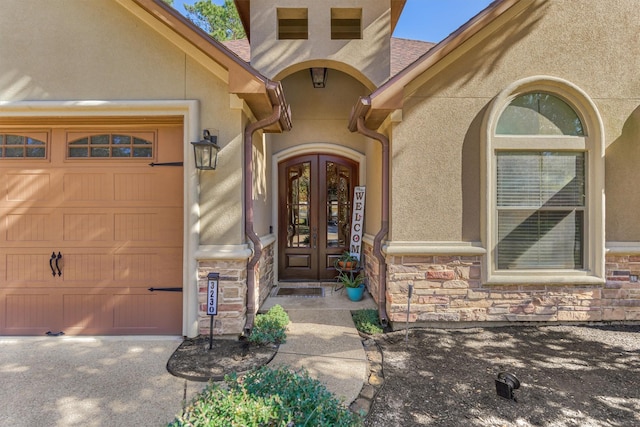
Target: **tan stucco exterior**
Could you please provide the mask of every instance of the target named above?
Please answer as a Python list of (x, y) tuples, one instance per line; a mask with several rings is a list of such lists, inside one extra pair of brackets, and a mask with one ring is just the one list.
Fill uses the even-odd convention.
[[(583, 0), (579, 6), (563, 0), (499, 0), (398, 74), (390, 77), (390, 38), (404, 0), (280, 0), (237, 0), (251, 43), (251, 62), (243, 62), (159, 0), (4, 0), (0, 23), (0, 123), (53, 124), (58, 117), (115, 121), (128, 117), (164, 116), (182, 122), (184, 169), (184, 335), (194, 335), (208, 329), (208, 319), (203, 313), (208, 272), (222, 273), (221, 313), (213, 327), (216, 334), (240, 335), (278, 278), (278, 163), (301, 154), (332, 153), (359, 164), (359, 183), (366, 186), (364, 266), (381, 314), (394, 321), (404, 316), (408, 286), (416, 286), (411, 321), (540, 321), (639, 320), (640, 314), (637, 285), (640, 224), (636, 219), (640, 195), (635, 189), (640, 153), (637, 143), (640, 131), (640, 46), (638, 42), (640, 10), (629, 0)], [(588, 154), (586, 267), (581, 271), (502, 276), (491, 266), (495, 247), (493, 129), (504, 104), (527, 89), (541, 88), (557, 94), (574, 107), (588, 131), (582, 143)], [(308, 40), (277, 40), (277, 8), (305, 8), (308, 13)], [(362, 40), (331, 40), (331, 8), (362, 9)], [(217, 171), (196, 171), (190, 142), (200, 139), (204, 128), (216, 135), (221, 148)], [(312, 88), (309, 67), (328, 68), (326, 88)], [(281, 117), (248, 136), (247, 128), (268, 119), (279, 110)], [(383, 150), (389, 139), (389, 181), (384, 183)], [(387, 207), (383, 200), (388, 188), (390, 199)], [(252, 157), (245, 163), (245, 148)]]
[[(266, 79), (205, 37), (177, 14), (152, 0), (122, 1), (101, 0), (89, 2), (71, 0), (61, 2), (21, 1), (4, 3), (3, 7), (16, 13), (2, 13), (0, 24), (3, 29), (0, 50), (2, 57), (11, 59), (0, 64), (0, 101), (4, 109), (0, 116), (11, 116), (13, 123), (55, 123), (56, 116), (95, 117), (91, 123), (100, 123), (100, 117), (108, 116), (117, 123), (117, 117), (154, 115), (176, 115), (181, 117), (184, 128), (185, 189), (184, 214), (184, 335), (198, 334), (197, 271), (197, 259), (211, 261), (233, 258), (246, 262), (248, 254), (244, 231), (243, 154), (243, 133), (246, 125), (271, 113), (271, 101), (265, 87)], [(221, 148), (217, 172), (195, 172), (191, 142), (201, 139), (203, 128), (217, 136)], [(232, 301), (242, 300), (242, 286), (239, 291), (227, 292)], [(242, 330), (243, 318), (239, 316), (235, 330), (226, 333), (237, 333)], [(268, 165), (263, 152), (258, 158), (261, 164)], [(265, 204), (264, 184), (258, 189)], [(267, 170), (262, 170), (260, 179), (265, 182)], [(240, 272), (236, 274), (241, 281), (247, 274)], [(258, 231), (266, 233), (269, 227), (261, 226)], [(165, 14), (163, 21), (156, 18), (159, 14)], [(225, 333), (222, 325), (217, 331)]]
[[(414, 235), (412, 240), (475, 241), (480, 239), (480, 199), (475, 193), (479, 192), (480, 168), (477, 159), (480, 153), (480, 126), (486, 106), (503, 88), (520, 79), (536, 75), (547, 75), (565, 79), (581, 88), (595, 100), (605, 126), (607, 153), (607, 241), (640, 241), (640, 230), (627, 209), (615, 208), (624, 205), (633, 205), (634, 195), (629, 193), (627, 183), (635, 181), (630, 165), (636, 162), (627, 150), (619, 159), (614, 159), (618, 144), (624, 144), (637, 120), (637, 100), (640, 94), (637, 79), (639, 49), (634, 28), (638, 12), (636, 7), (624, 0), (608, 6), (596, 1), (578, 11), (567, 2), (523, 2), (530, 4), (515, 17), (506, 16), (489, 26), (468, 43), (474, 46), (469, 52), (466, 45), (461, 46), (462, 55), (451, 54), (452, 59), (446, 58), (446, 72), (429, 71), (408, 86), (403, 109), (403, 121), (394, 128), (394, 155), (404, 167), (394, 169), (393, 218), (393, 240), (405, 240)], [(416, 212), (434, 212), (423, 223), (410, 220)], [(622, 22), (628, 22), (629, 31), (612, 31)], [(414, 182), (417, 176), (425, 178), (417, 189), (407, 183)], [(619, 60), (611, 56), (615, 53), (623, 56)]]
[[(391, 6), (390, 1), (374, 2), (363, 0), (328, 0), (320, 2), (302, 2), (294, 0), (279, 1), (276, 8), (271, 0), (251, 0), (251, 49), (252, 53), (251, 64), (266, 76), (274, 77), (294, 64), (304, 64), (305, 71), (311, 66), (321, 66), (329, 60), (333, 62), (334, 66), (346, 71), (350, 70), (359, 74), (377, 86), (389, 78), (390, 66)], [(355, 8), (362, 9), (362, 39), (354, 40), (331, 40), (331, 8)], [(308, 13), (308, 40), (278, 40), (278, 25), (277, 8), (306, 8)]]
[[(83, 2), (85, 1), (64, 1), (64, 7), (55, 2), (15, 2), (20, 8), (25, 8), (28, 21), (2, 14), (1, 24), (7, 32), (0, 47), (0, 55), (12, 61), (2, 61), (3, 83), (0, 88), (0, 97), (3, 101), (88, 99), (93, 100), (198, 100), (200, 111), (197, 118), (202, 128), (215, 129), (218, 133), (221, 150), (220, 174), (203, 174), (202, 193), (203, 200), (202, 243), (217, 241), (223, 244), (239, 244), (243, 242), (241, 216), (231, 214), (241, 211), (242, 195), (235, 191), (223, 191), (242, 179), (242, 159), (241, 155), (242, 133), (241, 111), (232, 107), (227, 84), (197, 61), (154, 30), (140, 24), (139, 20), (115, 1)], [(215, 198), (209, 194), (210, 188), (218, 188)], [(210, 205), (215, 199), (216, 209), (209, 209)], [(19, 28), (30, 28), (26, 34)], [(59, 50), (60, 45), (68, 48)], [(28, 56), (19, 53), (30, 52)]]
[[(637, 318), (637, 309), (618, 310), (607, 288), (617, 287), (615, 274), (635, 275), (629, 256), (637, 252), (640, 235), (633, 213), (636, 199), (634, 188), (635, 164), (639, 160), (632, 140), (637, 139), (639, 88), (637, 74), (639, 58), (637, 39), (639, 12), (630, 2), (581, 2), (580, 10), (564, 1), (506, 1), (498, 3), (425, 55), (421, 64), (400, 74), (370, 95), (372, 108), (367, 114), (369, 125), (391, 120), (394, 127), (388, 131), (392, 141), (391, 229), (386, 251), (390, 268), (387, 307), (391, 319), (403, 317), (397, 313), (405, 303), (407, 285), (417, 286), (422, 297), (418, 298), (414, 321), (582, 320), (631, 320)], [(492, 197), (491, 141), (495, 117), (499, 114), (510, 87), (526, 87), (533, 82), (567, 99), (579, 114), (587, 130), (589, 209), (584, 272), (539, 272), (522, 277), (494, 275), (492, 263), (494, 247)], [(588, 311), (557, 300), (554, 294), (572, 298), (584, 291), (591, 296)], [(607, 257), (605, 273), (605, 245), (615, 257)], [(545, 301), (536, 309), (538, 297)]]
[(365, 139), (360, 135), (350, 133), (347, 128), (348, 115), (351, 108), (350, 100), (356, 100), (368, 90), (352, 77), (334, 69), (328, 69), (327, 83), (325, 89), (313, 89), (308, 69), (290, 74), (282, 80), (283, 87), (288, 95), (287, 99), (295, 113), (295, 127), (289, 132), (271, 136), (273, 151), (277, 152), (299, 145), (318, 142), (343, 145), (355, 150), (362, 152), (364, 148), (363, 143)]

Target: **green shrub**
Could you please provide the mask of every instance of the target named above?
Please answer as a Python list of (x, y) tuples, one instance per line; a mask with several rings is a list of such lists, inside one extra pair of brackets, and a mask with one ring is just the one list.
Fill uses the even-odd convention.
[(170, 427), (191, 426), (225, 427), (232, 426), (274, 426), (277, 419), (277, 407), (278, 403), (276, 398), (264, 398), (252, 396), (241, 390), (224, 390), (219, 386), (212, 383), (199, 394), (190, 405), (186, 407), (183, 411), (174, 421), (169, 424)]
[(306, 371), (294, 372), (285, 367), (275, 369), (264, 367), (248, 372), (242, 379), (233, 373), (225, 379), (227, 390), (211, 383), (169, 426), (184, 426), (265, 426), (322, 426), (353, 427), (362, 425), (361, 419), (330, 393), (322, 383), (309, 377)]
[(358, 330), (362, 332), (370, 335), (379, 334), (383, 332), (382, 326), (380, 322), (377, 310), (373, 309), (363, 309), (352, 312), (352, 317), (355, 325)]
[(284, 309), (279, 305), (275, 305), (264, 314), (257, 314), (252, 331), (249, 337), (249, 341), (256, 344), (277, 343), (277, 344), (286, 342), (286, 328), (290, 321), (288, 316)]

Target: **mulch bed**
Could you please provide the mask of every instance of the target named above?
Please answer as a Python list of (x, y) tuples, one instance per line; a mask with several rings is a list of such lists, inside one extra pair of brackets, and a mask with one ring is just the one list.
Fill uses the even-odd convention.
[(213, 340), (212, 350), (209, 350), (209, 336), (201, 336), (195, 338), (185, 339), (172, 355), (167, 363), (167, 369), (172, 375), (194, 381), (206, 382), (210, 380), (215, 381), (222, 381), (227, 374), (235, 373), (241, 374), (269, 363), (275, 357), (278, 347), (270, 345), (258, 346), (250, 343), (246, 340)]
[[(432, 427), (538, 426), (579, 427), (640, 426), (640, 326), (636, 325), (528, 326), (460, 329), (411, 329), (406, 337), (405, 330), (362, 338), (370, 364), (370, 374), (359, 397), (351, 406), (356, 412), (367, 414), (364, 423), (366, 427), (409, 426), (426, 425)], [(185, 340), (170, 359), (166, 367), (172, 374), (195, 381), (222, 380), (227, 373), (241, 373), (268, 363), (276, 355), (277, 347), (257, 347), (245, 341), (214, 340), (213, 350), (208, 350), (208, 336)], [(517, 376), (522, 385), (514, 393), (516, 401), (497, 396), (495, 380), (500, 372), (510, 372)]]
[[(482, 328), (456, 330), (424, 329), (410, 330), (406, 342), (404, 331), (375, 336), (375, 340), (383, 354), (384, 385), (376, 392), (365, 426), (370, 427), (404, 426), (457, 427), (515, 426), (520, 427), (544, 426), (573, 427), (640, 426), (640, 325), (594, 325), (589, 326), (557, 326)], [(500, 372), (514, 373), (522, 384), (514, 393), (516, 400), (509, 400), (497, 395), (495, 380)]]

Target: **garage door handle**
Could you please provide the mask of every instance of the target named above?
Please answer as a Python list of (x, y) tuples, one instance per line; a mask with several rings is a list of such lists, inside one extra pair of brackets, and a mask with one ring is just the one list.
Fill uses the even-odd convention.
[[(59, 260), (62, 259), (62, 256), (60, 252), (59, 252), (56, 258), (56, 267), (58, 274), (58, 276), (61, 276), (61, 270), (59, 266)], [(54, 271), (54, 275), (55, 277), (55, 273)]]
[(56, 274), (56, 273), (54, 269), (53, 262), (55, 259), (57, 262), (55, 252), (52, 253), (52, 254), (49, 262), (52, 273), (52, 274), (55, 278)]

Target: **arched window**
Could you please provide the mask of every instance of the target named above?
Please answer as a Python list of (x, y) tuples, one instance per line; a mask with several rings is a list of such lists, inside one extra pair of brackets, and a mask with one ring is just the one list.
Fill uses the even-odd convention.
[(602, 192), (597, 193), (602, 184), (603, 164), (596, 142), (601, 138), (589, 134), (581, 113), (560, 94), (538, 88), (502, 97), (502, 105), (493, 105), (493, 125), (488, 128), (487, 154), (488, 172), (486, 189), (489, 197), (486, 215), (488, 252), (487, 282), (532, 283), (558, 281), (565, 283), (570, 275), (579, 283), (601, 280), (602, 274), (598, 257), (603, 247)]
[(584, 136), (584, 128), (582, 122), (575, 111), (566, 102), (552, 94), (537, 92), (516, 96), (500, 115), (496, 129), (496, 134), (501, 135), (551, 135)]

